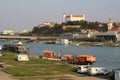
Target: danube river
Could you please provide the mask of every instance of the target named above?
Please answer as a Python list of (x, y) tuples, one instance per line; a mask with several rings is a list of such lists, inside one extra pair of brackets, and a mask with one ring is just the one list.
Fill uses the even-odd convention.
[[(34, 55), (40, 55), (44, 52), (42, 51), (46, 49), (52, 50), (56, 52), (56, 54), (60, 53), (75, 54), (77, 55), (85, 53), (86, 54), (88, 54), (96, 56), (97, 60), (96, 61), (93, 65), (97, 66), (101, 66), (106, 68), (106, 69), (110, 70), (118, 68), (120, 68), (120, 47), (99, 47), (83, 46), (73, 46), (57, 45), (47, 44), (31, 43), (27, 43), (29, 44), (24, 44), (28, 46), (30, 50), (29, 53), (29, 54)], [(7, 44), (4, 42), (5, 43), (1, 42), (0, 42), (0, 45)]]

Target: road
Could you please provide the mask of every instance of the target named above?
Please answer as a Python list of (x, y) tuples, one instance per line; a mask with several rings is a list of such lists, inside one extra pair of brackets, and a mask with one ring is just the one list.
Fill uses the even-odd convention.
[(16, 79), (9, 74), (6, 73), (2, 71), (0, 71), (0, 80), (18, 80)]

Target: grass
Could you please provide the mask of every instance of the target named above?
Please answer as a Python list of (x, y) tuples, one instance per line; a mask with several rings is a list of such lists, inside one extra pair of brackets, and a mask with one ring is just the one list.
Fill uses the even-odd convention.
[[(16, 54), (15, 54), (8, 52), (3, 52), (3, 56), (0, 57), (0, 61), (4, 61), (6, 64), (4, 71), (17, 77), (21, 77), (32, 76), (47, 76), (45, 77), (52, 75), (58, 75), (71, 74), (78, 75), (74, 70), (75, 69), (68, 64), (61, 63), (59, 62), (51, 61), (43, 59), (32, 57), (30, 57), (30, 61), (26, 62), (18, 62), (16, 59)], [(79, 73), (79, 76), (83, 76), (81, 75)], [(23, 77), (22, 80), (24, 80)]]

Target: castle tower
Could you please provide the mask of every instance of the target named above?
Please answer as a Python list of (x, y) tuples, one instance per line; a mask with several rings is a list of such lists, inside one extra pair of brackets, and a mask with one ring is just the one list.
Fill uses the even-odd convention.
[(66, 12), (65, 14), (64, 12), (63, 17), (63, 23), (65, 23)]
[(113, 19), (109, 18), (108, 26), (108, 30), (112, 30), (111, 29), (113, 26), (112, 20)]
[(73, 14), (71, 12), (70, 17), (70, 21), (72, 21)]

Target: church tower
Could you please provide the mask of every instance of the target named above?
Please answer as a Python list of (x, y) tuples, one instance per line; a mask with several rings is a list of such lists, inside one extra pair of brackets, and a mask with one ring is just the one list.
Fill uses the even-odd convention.
[(112, 20), (113, 19), (109, 18), (108, 26), (108, 30), (112, 30), (111, 29), (113, 26)]

